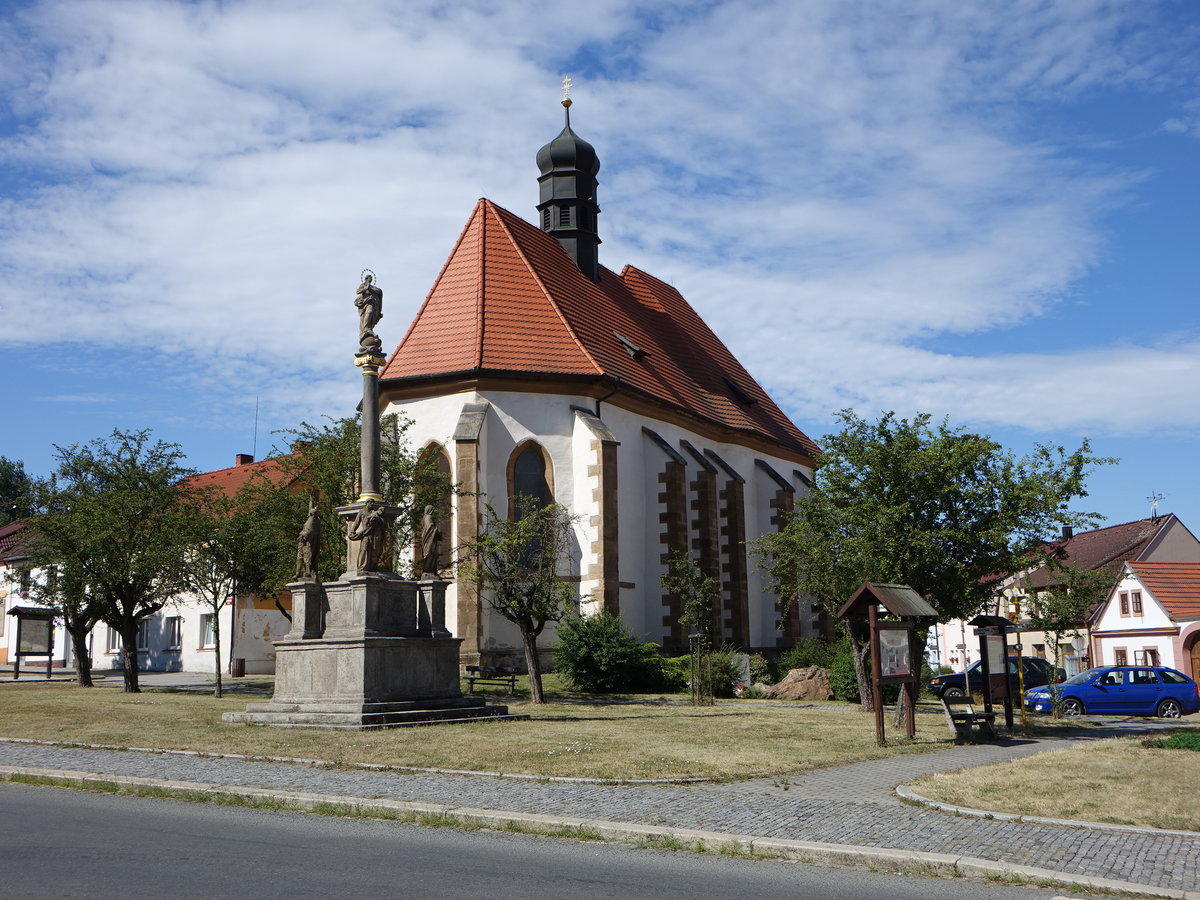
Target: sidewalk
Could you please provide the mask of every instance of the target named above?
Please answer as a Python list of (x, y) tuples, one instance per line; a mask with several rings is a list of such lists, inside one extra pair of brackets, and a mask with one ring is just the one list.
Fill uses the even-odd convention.
[(336, 769), (286, 763), (147, 752), (111, 751), (0, 741), (0, 774), (71, 774), (78, 778), (130, 779), (135, 783), (289, 799), (307, 806), (322, 802), (446, 814), (495, 825), (516, 821), (541, 827), (587, 827), (619, 841), (669, 836), (690, 846), (698, 843), (713, 849), (733, 843), (746, 851), (769, 852), (816, 862), (854, 862), (990, 876), (1016, 875), (1028, 879), (1200, 900), (1200, 834), (1055, 825), (962, 816), (899, 801), (895, 787), (922, 775), (1009, 759), (1131, 730), (1117, 723), (1114, 727), (1059, 737), (963, 747), (819, 770), (798, 776), (720, 784), (620, 785), (465, 775)]

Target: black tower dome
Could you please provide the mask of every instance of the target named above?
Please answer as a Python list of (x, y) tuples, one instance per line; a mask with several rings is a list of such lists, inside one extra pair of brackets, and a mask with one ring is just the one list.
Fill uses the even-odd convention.
[(566, 119), (562, 132), (538, 151), (536, 158), (539, 169), (540, 201), (537, 207), (542, 229), (553, 235), (570, 255), (582, 272), (595, 282), (599, 280), (597, 217), (600, 211), (596, 202), (597, 176), (600, 165), (595, 149), (571, 130), (569, 115), (570, 99), (563, 100)]

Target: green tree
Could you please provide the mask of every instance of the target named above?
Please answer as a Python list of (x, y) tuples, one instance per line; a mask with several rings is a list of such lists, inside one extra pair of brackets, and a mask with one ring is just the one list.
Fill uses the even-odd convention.
[(698, 637), (689, 640), (690, 654), (689, 679), (693, 706), (712, 703), (711, 677), (705, 662), (711, 649), (710, 630), (720, 598), (720, 585), (718, 579), (704, 572), (690, 554), (676, 549), (667, 557), (668, 571), (659, 578), (663, 589), (679, 598), (682, 607), (678, 621), (684, 630)]
[[(837, 414), (843, 429), (824, 437), (811, 492), (797, 504), (782, 530), (758, 540), (753, 548), (785, 611), (802, 593), (813, 597), (833, 614), (863, 581), (906, 584), (928, 599), (943, 618), (967, 617), (981, 609), (995, 589), (995, 578), (1016, 570), (1020, 553), (1068, 525), (1088, 525), (1096, 515), (1070, 511), (1071, 501), (1086, 496), (1085, 481), (1092, 468), (1114, 461), (1094, 456), (1086, 439), (1075, 452), (1042, 444), (1020, 460), (990, 438), (949, 427), (945, 419), (935, 426), (927, 413), (906, 420), (889, 413), (870, 423), (847, 409)], [(861, 634), (850, 633), (863, 698), (868, 698), (864, 658), (869, 649)]]
[(489, 503), (485, 508), (485, 524), (476, 540), (465, 550), (461, 571), (464, 576), (478, 586), (490, 607), (519, 628), (529, 678), (532, 703), (544, 703), (541, 665), (536, 642), (549, 622), (558, 622), (578, 604), (577, 588), (562, 578), (570, 564), (573, 542), (571, 530), (572, 520), (566, 509), (558, 504), (543, 506), (534, 497), (518, 496), (515, 503), (515, 518), (500, 517)]
[(0, 456), (0, 526), (30, 516), (32, 512), (32, 481), (26, 473), (23, 462), (19, 460), (13, 460)]
[(270, 595), (279, 570), (292, 556), (290, 543), (272, 512), (275, 495), (284, 489), (266, 479), (253, 479), (233, 494), (212, 487), (192, 492), (190, 499), (195, 515), (190, 517), (191, 541), (180, 568), (180, 585), (199, 599), (212, 616), (215, 672), (214, 696), (221, 697), (223, 693), (223, 676), (220, 614), (227, 598), (242, 592)]
[(101, 618), (121, 635), (125, 692), (139, 692), (137, 638), (141, 622), (161, 609), (181, 588), (181, 564), (192, 540), (195, 510), (180, 482), (195, 472), (183, 466), (183, 452), (177, 444), (151, 440), (151, 431), (115, 431), (107, 438), (98, 438), (86, 444), (56, 447), (57, 471), (36, 490), (42, 513), (29, 521), (35, 536), (30, 548), (30, 563), (45, 569), (58, 564), (101, 606)]
[[(77, 684), (82, 687), (93, 687), (92, 661), (88, 643), (88, 637), (103, 614), (104, 606), (94, 592), (88, 589), (80, 560), (69, 557), (60, 557), (52, 564), (31, 571), (31, 586), (31, 594), (41, 605), (53, 610), (56, 618), (60, 619), (71, 640), (75, 663)], [(38, 541), (36, 531), (31, 537), (31, 541)], [(49, 556), (41, 556), (44, 562)]]

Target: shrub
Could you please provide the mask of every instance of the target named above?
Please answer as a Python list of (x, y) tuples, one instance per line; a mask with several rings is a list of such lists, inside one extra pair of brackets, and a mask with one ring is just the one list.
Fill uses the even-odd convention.
[(831, 687), (833, 691), (835, 699), (846, 702), (861, 703), (852, 654), (848, 646), (844, 652), (837, 655), (827, 668)]
[(772, 675), (771, 666), (762, 654), (752, 654), (749, 659), (750, 675), (750, 679), (751, 683), (768, 683), (775, 680)]
[(743, 670), (736, 657), (741, 654), (734, 648), (727, 645), (718, 650), (711, 651), (707, 656), (707, 668), (711, 678), (712, 696), (717, 697), (733, 697), (734, 686), (743, 682)]
[(846, 642), (844, 639), (831, 644), (819, 636), (814, 635), (799, 639), (793, 647), (780, 656), (777, 662), (781, 677), (792, 669), (800, 669), (817, 666), (828, 670)]
[(661, 659), (662, 675), (661, 691), (674, 693), (686, 693), (689, 689), (689, 683), (691, 659), (690, 655), (675, 656)]
[(660, 690), (663, 683), (663, 668), (656, 645), (642, 643), (626, 629), (619, 617), (606, 613), (587, 617), (573, 616), (565, 621), (559, 631), (559, 641), (556, 657), (556, 670), (562, 673), (576, 689), (587, 692), (610, 693)]

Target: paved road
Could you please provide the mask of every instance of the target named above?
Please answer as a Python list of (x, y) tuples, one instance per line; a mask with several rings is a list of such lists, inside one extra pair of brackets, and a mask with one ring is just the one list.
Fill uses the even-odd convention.
[(586, 819), (835, 844), (968, 856), (1082, 876), (1112, 879), (1176, 892), (1200, 890), (1200, 836), (1097, 830), (959, 817), (900, 803), (893, 794), (894, 786), (925, 774), (1029, 754), (1105, 735), (1105, 730), (1064, 737), (957, 748), (827, 769), (786, 779), (766, 779), (724, 784), (676, 785), (610, 785), (522, 781), (501, 778), (326, 769), (279, 763), (203, 758), (151, 753), (103, 751), (0, 742), (0, 766), (78, 771), (359, 798), (381, 798), (531, 814), (552, 813)]
[(8, 896), (129, 898), (132, 872), (137, 884), (173, 898), (256, 897), (425, 896), (443, 898), (547, 897), (627, 900), (704, 897), (804, 897), (843, 900), (1049, 900), (1051, 891), (876, 873), (658, 851), (635, 850), (621, 846), (406, 826), (394, 823), (237, 809), (0, 784), (0, 866)]

